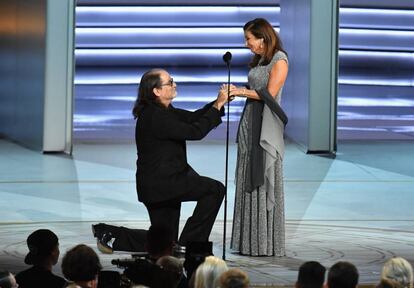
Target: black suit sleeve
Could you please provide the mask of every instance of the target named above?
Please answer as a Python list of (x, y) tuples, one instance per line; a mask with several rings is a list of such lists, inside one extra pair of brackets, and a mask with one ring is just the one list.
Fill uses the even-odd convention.
[(183, 116), (182, 110), (178, 112), (174, 108), (162, 111), (153, 115), (152, 124), (152, 128), (156, 137), (162, 139), (185, 140), (199, 140), (205, 137), (208, 133), (211, 130), (221, 123), (220, 111), (211, 106), (205, 112), (197, 117), (197, 119), (191, 122), (191, 117), (187, 117), (186, 121), (182, 120)]
[[(205, 113), (214, 105), (215, 101), (212, 101), (200, 109), (199, 109), (195, 111), (191, 111), (175, 108), (175, 112), (180, 119), (180, 120), (184, 121), (188, 123), (191, 123), (197, 120)], [(224, 106), (220, 111), (220, 116), (224, 116)]]

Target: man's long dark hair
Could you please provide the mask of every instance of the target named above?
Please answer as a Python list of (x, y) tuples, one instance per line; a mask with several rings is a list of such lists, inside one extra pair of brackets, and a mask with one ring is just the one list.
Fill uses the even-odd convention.
[(160, 75), (161, 69), (151, 69), (151, 70), (143, 74), (140, 81), (137, 98), (134, 105), (132, 112), (134, 119), (138, 118), (142, 108), (149, 104), (157, 104), (157, 100), (156, 96), (153, 92), (153, 89), (161, 87), (161, 82)]
[[(273, 57), (276, 52), (281, 51), (287, 55), (286, 51), (283, 48), (282, 42), (279, 36), (276, 32), (271, 24), (266, 20), (262, 18), (257, 18), (246, 23), (243, 28), (244, 32), (250, 32), (254, 36), (259, 39), (263, 39), (264, 51), (263, 59), (260, 65), (265, 65), (269, 64)], [(249, 64), (250, 68), (256, 67), (262, 57), (261, 55), (255, 54)]]

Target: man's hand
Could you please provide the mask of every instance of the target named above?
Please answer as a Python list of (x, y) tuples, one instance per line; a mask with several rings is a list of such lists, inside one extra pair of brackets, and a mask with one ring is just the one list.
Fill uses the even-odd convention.
[(222, 85), (220, 90), (219, 91), (216, 101), (213, 106), (217, 108), (219, 110), (230, 100), (228, 96), (228, 90), (227, 85)]

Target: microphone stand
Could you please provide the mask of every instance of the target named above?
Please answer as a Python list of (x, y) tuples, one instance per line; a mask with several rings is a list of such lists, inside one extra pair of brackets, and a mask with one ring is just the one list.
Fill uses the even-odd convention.
[[(226, 145), (225, 166), (225, 186), (224, 207), (224, 217), (223, 238), (223, 254), (222, 259), (226, 261), (226, 235), (227, 213), (227, 202), (228, 180), (228, 162), (229, 140), (229, 125), (230, 103), (230, 99), (228, 99), (227, 106), (227, 113), (226, 134)], [(228, 72), (227, 87), (228, 97), (230, 97), (230, 60), (226, 61)]]

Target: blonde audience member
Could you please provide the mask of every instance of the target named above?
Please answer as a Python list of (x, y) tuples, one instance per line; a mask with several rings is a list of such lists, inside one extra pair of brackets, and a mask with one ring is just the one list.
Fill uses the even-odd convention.
[(395, 257), (390, 259), (384, 264), (381, 275), (380, 284), (376, 287), (399, 288), (413, 288), (413, 270), (411, 265), (408, 261), (403, 258), (399, 257)]
[(228, 270), (227, 264), (221, 259), (217, 257), (213, 256), (209, 256), (205, 258), (205, 260), (197, 269), (195, 275), (195, 283), (194, 288), (212, 288), (219, 287), (218, 282), (220, 275)]

